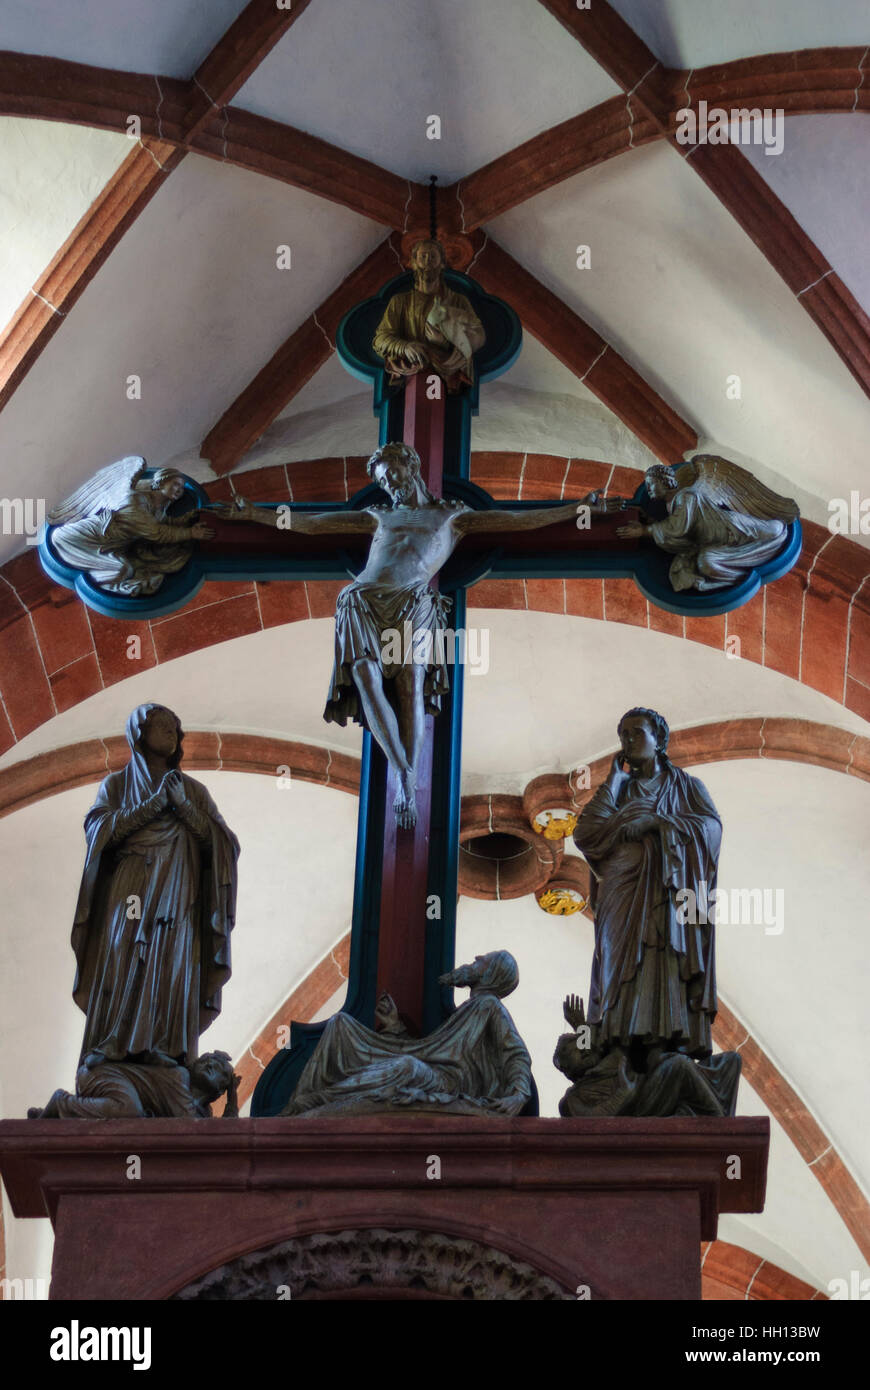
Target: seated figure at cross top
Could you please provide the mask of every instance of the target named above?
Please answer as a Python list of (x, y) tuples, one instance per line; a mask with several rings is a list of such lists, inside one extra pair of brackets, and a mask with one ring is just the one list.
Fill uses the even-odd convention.
[[(369, 534), (372, 540), (366, 564), (356, 580), (337, 595), (334, 668), (324, 719), (344, 725), (351, 719), (370, 729), (396, 776), (395, 814), (400, 828), (413, 828), (417, 818), (416, 785), (427, 714), (437, 714), (449, 686), (447, 664), (453, 656), (436, 637), (444, 631), (447, 602), (431, 584), (462, 538), (471, 533), (529, 531), (576, 518), (578, 502), (525, 512), (505, 510), (475, 511), (460, 501), (434, 497), (422, 480), (420, 455), (406, 443), (390, 443), (377, 450), (368, 461), (367, 471), (389, 498), (389, 504), (341, 512), (303, 513), (259, 507), (239, 497), (218, 509), (226, 519), (257, 522), (310, 535)], [(400, 661), (396, 659), (396, 634), (407, 634)], [(426, 662), (413, 658), (422, 645)]]

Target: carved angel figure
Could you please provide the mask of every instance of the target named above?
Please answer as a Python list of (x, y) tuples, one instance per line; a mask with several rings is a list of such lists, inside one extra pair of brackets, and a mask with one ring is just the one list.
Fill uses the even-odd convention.
[(697, 455), (687, 463), (675, 468), (659, 465), (649, 468), (644, 477), (649, 498), (666, 502), (667, 516), (661, 520), (629, 523), (617, 530), (621, 537), (648, 536), (657, 546), (675, 555), (668, 574), (674, 590), (710, 591), (738, 583), (749, 570), (773, 557), (782, 549), (788, 525), (800, 516), (796, 502), (775, 493), (739, 465), (714, 455)]
[(167, 519), (167, 509), (183, 495), (185, 476), (173, 469), (160, 469), (151, 478), (145, 479), (146, 461), (140, 456), (129, 456), (103, 468), (48, 514), (51, 543), (60, 558), (74, 568), (87, 572), (93, 581), (107, 591), (133, 597), (153, 594), (159, 589), (166, 575), (181, 570), (191, 556), (194, 540), (211, 539), (215, 531), (198, 521), (198, 511), (176, 519)]

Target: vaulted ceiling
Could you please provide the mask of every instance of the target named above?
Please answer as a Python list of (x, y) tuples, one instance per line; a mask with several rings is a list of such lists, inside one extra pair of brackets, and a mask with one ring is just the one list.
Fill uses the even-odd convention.
[[(330, 361), (335, 327), (345, 308), (399, 267), (403, 235), (426, 229), (425, 180), (434, 172), (441, 182), (439, 225), (456, 261), (512, 300), (546, 354), (534, 388), (541, 397), (568, 394), (619, 420), (658, 457), (679, 457), (699, 440), (722, 448), (802, 500), (806, 514), (824, 522), (829, 498), (861, 485), (870, 335), (862, 212), (870, 195), (866, 146), (865, 19), (862, 1), (765, 7), (764, 18), (707, 3), (578, 7), (569, 0), (513, 0), (497, 14), (490, 3), (350, 3), (168, 5), (155, 17), (91, 2), (74, 26), (60, 0), (5, 16), (0, 61), (0, 106), (4, 119), (4, 331), (0, 340), (0, 442), (10, 494), (56, 496), (97, 467), (128, 452), (143, 452), (154, 465), (179, 457), (202, 477), (234, 470), (277, 416), (305, 409), (315, 376)], [(703, 101), (727, 107), (779, 106), (788, 114), (781, 153), (756, 145), (680, 145), (676, 112)], [(361, 394), (350, 378), (332, 376), (325, 403)], [(141, 401), (126, 398), (130, 375), (141, 377)], [(291, 247), (291, 269), (276, 268), (280, 245)], [(503, 385), (525, 386), (522, 361)], [(590, 268), (576, 266), (579, 245), (590, 247)], [(358, 452), (368, 445), (361, 411)]]

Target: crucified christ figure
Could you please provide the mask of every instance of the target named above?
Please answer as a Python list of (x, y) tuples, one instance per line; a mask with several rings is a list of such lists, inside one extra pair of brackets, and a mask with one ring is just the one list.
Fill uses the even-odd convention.
[(364, 533), (373, 536), (366, 565), (355, 581), (340, 592), (337, 599), (333, 680), (324, 719), (345, 725), (349, 717), (370, 730), (396, 775), (398, 786), (394, 807), (398, 826), (408, 829), (416, 825), (416, 781), (427, 713), (436, 714), (449, 687), (443, 639), (445, 613), (449, 602), (430, 585), (463, 536), (472, 533), (532, 530), (574, 518), (579, 506), (576, 502), (528, 512), (502, 510), (474, 511), (460, 501), (434, 498), (422, 480), (420, 457), (410, 445), (390, 442), (368, 460), (367, 471), (389, 497), (389, 504), (356, 511), (299, 514), (286, 506), (272, 511), (239, 498), (221, 509), (223, 515), (314, 535)]

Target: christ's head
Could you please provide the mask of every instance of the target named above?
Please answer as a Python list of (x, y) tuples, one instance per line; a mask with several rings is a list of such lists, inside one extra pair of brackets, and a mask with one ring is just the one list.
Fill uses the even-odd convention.
[(368, 474), (389, 496), (393, 506), (410, 505), (420, 501), (433, 500), (421, 477), (421, 461), (415, 449), (401, 442), (387, 444), (378, 449), (367, 462)]

